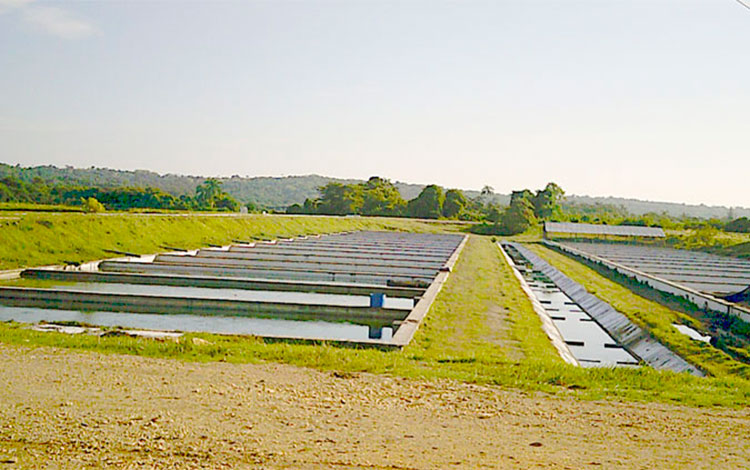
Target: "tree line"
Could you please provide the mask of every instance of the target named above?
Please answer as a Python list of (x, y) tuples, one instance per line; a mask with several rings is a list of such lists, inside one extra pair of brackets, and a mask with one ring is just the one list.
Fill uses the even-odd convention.
[(591, 204), (571, 203), (565, 199), (565, 191), (554, 182), (550, 182), (542, 189), (534, 191), (527, 189), (513, 191), (508, 205), (502, 206), (497, 203), (492, 186), (485, 186), (477, 196), (469, 197), (459, 189), (445, 189), (437, 185), (428, 185), (413, 199), (406, 201), (396, 186), (390, 180), (375, 176), (365, 182), (348, 184), (339, 182), (331, 182), (318, 187), (319, 197), (306, 199), (303, 204), (291, 204), (285, 211), (290, 214), (345, 215), (406, 217), (429, 219), (448, 219), (477, 222), (470, 230), (476, 233), (499, 235), (512, 235), (521, 233), (544, 221), (552, 221), (620, 225), (655, 226), (671, 229), (698, 229), (707, 228), (746, 233), (750, 232), (750, 219), (743, 217), (731, 221), (716, 219), (700, 219), (688, 217), (672, 217), (665, 213), (648, 213), (635, 216), (621, 206), (612, 204)]
[[(162, 175), (144, 170), (127, 171), (93, 167), (84, 168), (45, 166), (25, 167), (0, 163), (0, 178), (12, 176), (28, 183), (41, 180), (49, 186), (113, 188), (156, 188), (175, 196), (193, 196), (198, 185), (205, 181), (206, 177), (170, 174)], [(649, 213), (655, 218), (665, 216), (680, 221), (688, 219), (701, 220), (715, 219), (727, 222), (742, 217), (750, 217), (750, 208), (733, 208), (645, 201), (612, 197), (573, 196), (567, 197), (563, 204), (565, 211), (593, 222), (617, 223), (622, 219)], [(332, 181), (348, 184), (362, 182), (358, 180), (344, 180), (314, 175), (279, 177), (244, 177), (234, 175), (228, 178), (215, 178), (223, 184), (222, 189), (242, 204), (251, 201), (266, 209), (284, 210), (291, 204), (318, 197), (317, 188)], [(402, 196), (407, 200), (415, 198), (424, 187), (419, 185), (395, 182)], [(510, 194), (494, 194), (492, 199), (506, 207), (510, 201)], [(481, 192), (468, 190), (463, 194), (472, 199), (479, 196)]]
[(504, 208), (493, 202), (494, 189), (486, 185), (477, 197), (469, 198), (459, 189), (446, 189), (434, 184), (428, 185), (413, 199), (405, 201), (391, 180), (375, 176), (365, 182), (350, 184), (331, 182), (319, 187), (319, 197), (314, 199), (307, 198), (303, 204), (293, 204), (286, 209), (288, 214), (349, 215), (405, 217), (428, 219), (450, 219), (482, 222), (474, 229), (480, 233), (509, 234), (521, 233), (541, 219), (548, 219), (559, 214), (564, 191), (554, 183), (550, 183), (542, 190), (535, 192), (524, 190), (513, 192), (509, 206)]
[(446, 190), (436, 185), (429, 185), (423, 188), (417, 197), (408, 201), (404, 200), (399, 190), (390, 180), (375, 176), (364, 182), (348, 184), (337, 182), (330, 182), (318, 188), (320, 196), (314, 199), (309, 198), (302, 204), (292, 204), (285, 211), (290, 214), (349, 215), (407, 217), (432, 219), (447, 218), (465, 220), (474, 220), (479, 207), (476, 202), (467, 198), (462, 191), (455, 189)]
[[(111, 210), (149, 209), (166, 210), (198, 210), (239, 211), (242, 205), (222, 189), (222, 183), (215, 179), (207, 179), (197, 186), (194, 195), (185, 195), (175, 196), (156, 188), (125, 187), (111, 188), (58, 185), (47, 185), (42, 179), (36, 179), (29, 183), (12, 176), (0, 177), (0, 202), (11, 202), (79, 206), (92, 211), (98, 211), (105, 208)], [(256, 206), (249, 204), (249, 209), (254, 210)], [(103, 207), (97, 206), (94, 201)]]
[[(364, 182), (330, 181), (317, 188), (319, 196), (287, 207), (286, 212), (294, 214), (351, 215), (407, 217), (430, 219), (448, 219), (477, 222), (471, 229), (478, 233), (505, 235), (520, 233), (544, 220), (566, 221), (616, 225), (660, 226), (669, 229), (711, 229), (750, 234), (750, 218), (740, 217), (732, 220), (714, 218), (706, 220), (693, 217), (674, 217), (664, 213), (650, 213), (634, 216), (622, 205), (597, 203), (589, 204), (565, 200), (563, 189), (552, 182), (537, 192), (525, 189), (512, 192), (508, 205), (498, 205), (498, 198), (491, 186), (485, 186), (481, 192), (464, 192), (458, 189), (445, 189), (437, 185), (426, 186), (414, 197), (408, 201), (403, 198), (401, 189), (386, 178), (374, 177)], [(242, 205), (225, 190), (222, 180), (211, 178), (202, 180), (191, 194), (174, 195), (155, 187), (110, 187), (50, 182), (38, 176), (7, 174), (0, 176), (0, 202), (8, 202), (76, 206), (87, 211), (140, 209), (151, 210), (239, 211)], [(243, 204), (252, 212), (260, 210), (254, 203)]]

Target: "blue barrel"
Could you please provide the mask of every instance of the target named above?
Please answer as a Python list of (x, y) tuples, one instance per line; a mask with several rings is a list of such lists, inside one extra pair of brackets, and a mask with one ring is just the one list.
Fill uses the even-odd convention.
[(373, 308), (382, 308), (384, 304), (384, 302), (386, 295), (383, 293), (371, 293), (370, 296), (370, 307)]

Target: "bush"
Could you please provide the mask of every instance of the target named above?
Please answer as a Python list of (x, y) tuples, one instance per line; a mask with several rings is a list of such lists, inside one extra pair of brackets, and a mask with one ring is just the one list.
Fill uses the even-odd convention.
[(89, 197), (88, 199), (82, 199), (83, 210), (87, 213), (96, 213), (105, 212), (105, 207), (97, 199), (93, 197)]
[(744, 233), (750, 233), (750, 221), (747, 217), (743, 217), (734, 220), (726, 224), (725, 230), (729, 232)]

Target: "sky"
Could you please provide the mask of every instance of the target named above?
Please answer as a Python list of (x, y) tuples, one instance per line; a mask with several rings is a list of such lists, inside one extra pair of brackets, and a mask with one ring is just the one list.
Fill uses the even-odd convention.
[(66, 1), (0, 0), (0, 162), (25, 165), (90, 166), (209, 176), (273, 176), (311, 174), (360, 179), (375, 175), (401, 181), (477, 190), (486, 184), (503, 193), (522, 188), (538, 189), (553, 180), (569, 194), (630, 197), (651, 200), (750, 207), (750, 11), (737, 0), (383, 1)]

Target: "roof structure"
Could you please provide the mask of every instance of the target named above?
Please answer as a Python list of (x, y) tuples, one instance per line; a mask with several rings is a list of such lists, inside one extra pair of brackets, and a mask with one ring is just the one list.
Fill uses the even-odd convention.
[(552, 222), (545, 222), (543, 230), (547, 233), (558, 233), (588, 235), (603, 235), (620, 236), (639, 237), (662, 238), (666, 237), (665, 233), (661, 227), (651, 227), (620, 225), (603, 225), (582, 223)]

